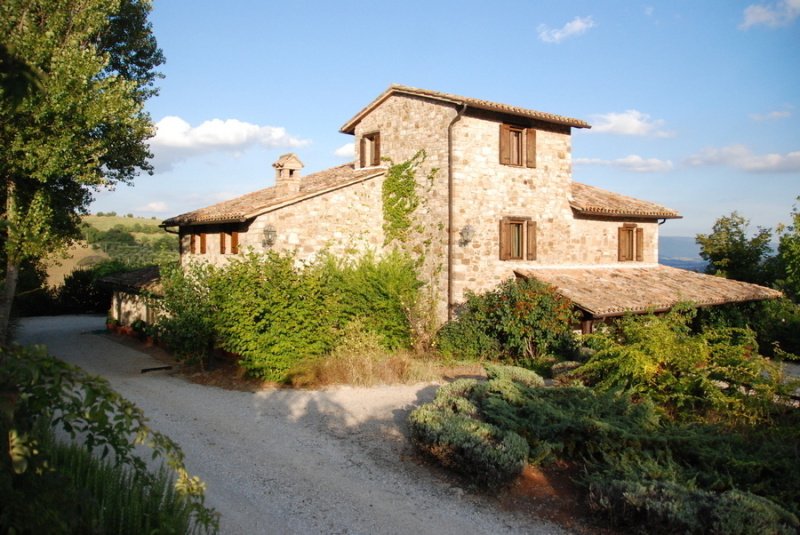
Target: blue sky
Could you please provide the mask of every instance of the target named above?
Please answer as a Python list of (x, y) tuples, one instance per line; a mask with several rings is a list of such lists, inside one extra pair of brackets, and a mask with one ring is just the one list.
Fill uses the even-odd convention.
[(594, 128), (573, 132), (573, 179), (665, 205), (681, 212), (685, 219), (665, 223), (661, 234), (690, 236), (709, 231), (715, 219), (736, 209), (756, 227), (786, 222), (800, 190), (800, 0), (551, 1), (497, 0), (491, 1), (281, 1), (155, 0), (151, 23), (167, 59), (160, 94), (147, 104), (159, 132), (151, 142), (157, 173), (138, 177), (133, 186), (98, 192), (91, 209), (165, 218), (274, 184), (271, 164), (284, 152), (297, 152), (308, 174), (352, 159), (352, 137), (338, 133), (339, 127), (394, 82), (584, 119)]

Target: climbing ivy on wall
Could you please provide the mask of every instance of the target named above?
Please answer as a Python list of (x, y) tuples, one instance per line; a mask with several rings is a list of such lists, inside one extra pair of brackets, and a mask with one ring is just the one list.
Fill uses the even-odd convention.
[(413, 223), (413, 214), (422, 201), (417, 190), (416, 171), (426, 158), (425, 150), (420, 150), (410, 159), (401, 163), (390, 165), (382, 187), (383, 228), (385, 245), (395, 241), (407, 244)]

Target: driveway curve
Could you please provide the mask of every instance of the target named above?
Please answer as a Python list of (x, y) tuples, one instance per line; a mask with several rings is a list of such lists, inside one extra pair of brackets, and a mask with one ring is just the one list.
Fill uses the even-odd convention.
[(20, 344), (45, 344), (53, 355), (108, 379), (115, 389), (144, 410), (152, 426), (177, 441), (185, 452), (187, 469), (207, 482), (207, 503), (221, 513), (221, 533), (228, 534), (441, 534), (566, 533), (562, 528), (528, 514), (501, 510), (493, 498), (464, 491), (450, 479), (416, 462), (406, 438), (405, 418), (411, 408), (432, 398), (437, 386), (430, 384), (368, 388), (340, 387), (315, 391), (268, 389), (253, 393), (233, 391), (194, 384), (165, 370), (142, 374), (141, 369), (163, 365), (153, 357), (122, 344), (104, 334), (104, 316), (61, 316), (23, 319), (16, 338)]

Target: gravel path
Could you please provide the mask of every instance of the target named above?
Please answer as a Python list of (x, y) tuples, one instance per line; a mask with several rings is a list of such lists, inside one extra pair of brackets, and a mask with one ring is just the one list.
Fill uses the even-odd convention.
[(140, 369), (164, 363), (104, 336), (104, 316), (65, 316), (24, 319), (17, 334), (20, 344), (46, 344), (52, 354), (108, 379), (116, 390), (142, 408), (153, 426), (181, 444), (189, 471), (207, 482), (207, 503), (222, 513), (222, 534), (362, 533), (377, 534), (565, 533), (560, 527), (526, 514), (500, 510), (491, 498), (466, 492), (429, 468), (415, 462), (405, 436), (405, 418), (411, 407), (431, 400), (437, 387), (431, 384), (369, 388), (338, 388), (313, 391), (270, 389), (254, 393), (230, 391), (194, 384), (164, 371), (141, 374)]

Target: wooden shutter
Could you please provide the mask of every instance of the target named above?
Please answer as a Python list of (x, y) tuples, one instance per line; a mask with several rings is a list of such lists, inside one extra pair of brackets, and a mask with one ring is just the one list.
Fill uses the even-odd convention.
[(536, 168), (536, 130), (531, 128), (525, 129), (525, 154), (526, 152), (525, 163), (526, 167), (531, 168)]
[(192, 231), (190, 234), (190, 250), (191, 254), (196, 254), (197, 252), (196, 234)]
[(635, 228), (635, 261), (643, 261), (644, 241), (643, 228)]
[(360, 167), (362, 168), (367, 166), (366, 159), (366, 148), (367, 140), (363, 135), (360, 140), (359, 157)]
[(632, 250), (633, 242), (632, 229), (624, 227), (620, 227), (618, 230), (618, 261), (628, 261), (632, 260)]
[(511, 164), (510, 130), (510, 125), (501, 124), (499, 132), (499, 158), (500, 164), (507, 165)]
[(537, 226), (535, 221), (526, 221), (526, 242), (526, 256), (527, 260), (536, 260), (536, 250), (537, 246), (536, 231)]
[(206, 254), (206, 245), (207, 237), (206, 233), (200, 233), (200, 254)]
[(222, 230), (219, 234), (220, 248), (220, 254), (226, 254), (226, 233)]
[(231, 253), (234, 254), (238, 254), (239, 252), (239, 233), (236, 231), (232, 231), (231, 234)]
[(372, 138), (372, 151), (371, 155), (372, 165), (376, 166), (380, 165), (380, 133), (375, 133)]
[(509, 260), (511, 257), (511, 228), (510, 221), (505, 218), (500, 220), (499, 227), (499, 240), (500, 250), (499, 254), (500, 260)]

